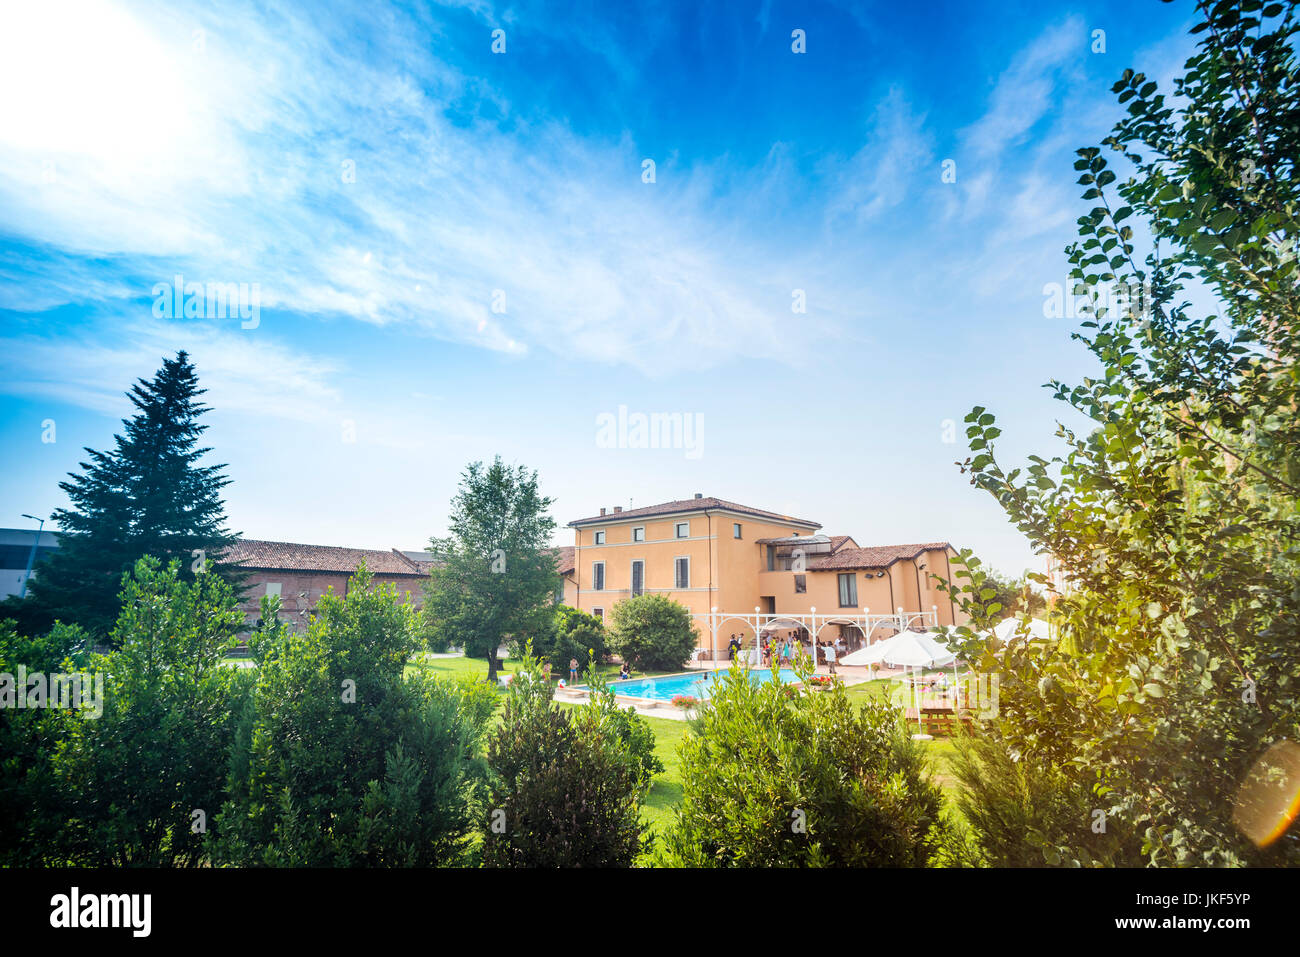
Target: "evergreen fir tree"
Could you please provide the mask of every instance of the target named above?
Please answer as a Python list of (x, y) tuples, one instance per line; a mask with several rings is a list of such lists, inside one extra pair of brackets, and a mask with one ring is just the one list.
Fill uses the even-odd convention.
[(218, 564), (222, 552), (238, 538), (227, 530), (221, 491), (230, 481), (221, 465), (198, 465), (200, 459), (211, 450), (197, 444), (207, 426), (197, 421), (210, 408), (198, 400), (205, 392), (186, 353), (181, 350), (174, 360), (167, 359), (152, 381), (139, 380), (127, 394), (138, 413), (124, 421), (124, 434), (115, 435), (115, 448), (107, 453), (87, 448), (89, 460), (59, 486), (70, 498), (71, 507), (57, 509), (52, 517), (59, 527), (59, 548), (39, 565), (29, 584), (27, 600), (19, 604), (11, 600), (0, 614), (15, 616), (30, 634), (44, 629), (56, 619), (77, 624), (99, 637), (108, 635), (118, 614), (118, 594), (122, 577), (145, 554), (166, 562), (178, 560), (185, 578), (204, 571), (219, 574), (238, 587), (244, 577), (236, 569)]

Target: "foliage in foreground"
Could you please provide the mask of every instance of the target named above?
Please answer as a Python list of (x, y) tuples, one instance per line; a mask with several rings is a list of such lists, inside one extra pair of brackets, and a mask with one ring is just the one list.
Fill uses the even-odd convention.
[(510, 686), (501, 724), (491, 735), (487, 747), (491, 781), (483, 848), (483, 862), (490, 867), (630, 867), (646, 842), (645, 826), (640, 822), (640, 808), (648, 783), (644, 750), (637, 745), (647, 737), (652, 750), (653, 737), (644, 721), (631, 738), (625, 737), (628, 717), (619, 718), (601, 701), (564, 711), (554, 704), (537, 660), (528, 654)]
[[(182, 580), (176, 561), (165, 566), (146, 556), (123, 581), (122, 608), (112, 635), (116, 649), (106, 655), (83, 654), (61, 664), (31, 648), (19, 651), (21, 663), (66, 671), (79, 667), (103, 679), (102, 715), (94, 718), (61, 708), (14, 714), (25, 728), (25, 752), (31, 762), (21, 777), (5, 778), (6, 796), (12, 786), (31, 801), (8, 826), (39, 839), (20, 844), (12, 863), (95, 866), (194, 866), (205, 859), (203, 830), (220, 802), (235, 702), (241, 695), (241, 676), (219, 664), (242, 620), (231, 586), (213, 574)], [(51, 645), (61, 644), (57, 628)], [(6, 740), (5, 758), (14, 757)]]
[(273, 600), (263, 608), (263, 628), (250, 643), (258, 666), (257, 684), (239, 724), (230, 762), (227, 801), (221, 812), (212, 844), (215, 863), (280, 866), (431, 866), (463, 863), (471, 844), (473, 791), (482, 776), (478, 749), (491, 711), (491, 689), (479, 683), (454, 683), (418, 673), (404, 677), (404, 666), (420, 642), (412, 605), (398, 603), (393, 585), (375, 587), (363, 563), (342, 598), (329, 593), (321, 598), (317, 615), (305, 633), (290, 632), (277, 618)]
[[(1088, 422), (1087, 430), (1058, 429), (1067, 451), (1050, 461), (1033, 455), (1027, 468), (1004, 469), (994, 455), (995, 417), (979, 407), (968, 416), (973, 484), (989, 492), (1040, 551), (1053, 556), (1066, 585), (1055, 604), (1059, 643), (1019, 642), (1005, 652), (971, 635), (965, 657), (999, 678), (999, 715), (986, 731), (1031, 778), (1049, 782), (1069, 813), (1035, 813), (1038, 829), (994, 812), (1005, 795), (973, 793), (971, 809), (996, 857), (1084, 864), (1207, 866), (1300, 863), (1300, 828), (1258, 845), (1240, 828), (1241, 787), (1300, 789), (1295, 778), (1268, 783), (1251, 769), (1273, 745), (1300, 740), (1300, 382), (1300, 293), (1297, 283), (1300, 195), (1300, 72), (1297, 68), (1295, 3), (1201, 3), (1200, 46), (1175, 84), (1173, 106), (1144, 75), (1128, 70), (1113, 88), (1129, 113), (1105, 142), (1133, 174), (1121, 184), (1098, 147), (1078, 150), (1083, 199), (1097, 204), (1079, 220), (1079, 241), (1067, 250), (1089, 317), (1076, 336), (1098, 360), (1102, 374), (1074, 386), (1051, 382), (1055, 394)], [(992, 623), (1000, 609), (973, 556), (962, 555), (972, 576), (957, 595), (978, 628)], [(1219, 314), (1198, 316), (1186, 299), (1191, 284), (1209, 290)], [(976, 764), (1002, 775), (1001, 758), (977, 752)], [(1101, 820), (1114, 840), (1098, 845), (1093, 825)], [(1140, 253), (1133, 222), (1154, 240)]]
[[(791, 690), (774, 679), (752, 683), (747, 667), (737, 666), (712, 687), (711, 706), (702, 711), (681, 747), (682, 799), (674, 825), (666, 836), (666, 863), (694, 867), (849, 866), (925, 866), (945, 838), (940, 789), (929, 780), (922, 746), (910, 738), (896, 711), (879, 701), (869, 700), (858, 710), (837, 684), (831, 691)], [(804, 680), (812, 671), (805, 657), (795, 666)]]

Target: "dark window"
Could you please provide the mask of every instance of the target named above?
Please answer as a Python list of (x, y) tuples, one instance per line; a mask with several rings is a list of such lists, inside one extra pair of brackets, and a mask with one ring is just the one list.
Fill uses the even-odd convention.
[(631, 571), (631, 592), (633, 596), (638, 596), (644, 593), (644, 561), (637, 560), (632, 562)]
[(592, 584), (593, 589), (599, 591), (605, 588), (605, 562), (593, 562)]
[(733, 538), (738, 539), (742, 539), (742, 525), (739, 523), (733, 523)]
[(803, 574), (794, 575), (795, 593), (806, 593), (806, 576)]
[[(0, 569), (25, 570), (29, 557), (31, 557), (32, 549), (30, 543), (21, 545), (0, 545)], [(57, 549), (51, 546), (38, 545), (35, 558), (34, 564), (38, 564), (46, 558), (51, 553)], [(35, 539), (34, 532), (31, 538)]]
[(857, 607), (856, 574), (852, 573), (838, 574), (839, 594), (839, 601), (840, 607)]
[(690, 587), (689, 562), (689, 558), (683, 557), (675, 559), (675, 588), (680, 589), (686, 589)]

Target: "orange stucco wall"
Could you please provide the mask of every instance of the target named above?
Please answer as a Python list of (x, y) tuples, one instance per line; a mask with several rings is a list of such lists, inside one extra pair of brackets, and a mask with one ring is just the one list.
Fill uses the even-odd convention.
[[(780, 524), (718, 510), (658, 518), (626, 520), (613, 513), (606, 524), (575, 529), (576, 606), (589, 613), (598, 608), (608, 613), (614, 604), (630, 596), (633, 560), (644, 561), (644, 588), (647, 593), (665, 594), (696, 612), (705, 613), (713, 607), (752, 610), (756, 601), (761, 549), (755, 545), (755, 539), (809, 533), (814, 529), (798, 523)], [(676, 588), (675, 561), (680, 557), (689, 559), (689, 588)], [(605, 574), (604, 590), (593, 589), (594, 562), (604, 562)], [(677, 537), (677, 524), (688, 524), (686, 538)], [(644, 541), (634, 542), (633, 532), (644, 527)], [(605, 543), (595, 545), (596, 531), (605, 532)], [(734, 538), (734, 523), (741, 524), (741, 539)]]
[[(721, 510), (654, 518), (628, 519), (611, 512), (606, 523), (575, 529), (575, 576), (565, 584), (565, 602), (590, 613), (601, 612), (607, 621), (613, 606), (631, 595), (633, 560), (644, 562), (644, 592), (664, 594), (698, 614), (711, 609), (749, 615), (758, 607), (768, 611), (768, 596), (774, 599), (775, 612), (834, 614), (840, 609), (838, 571), (805, 571), (806, 592), (796, 593), (794, 572), (766, 570), (766, 556), (757, 539), (813, 534), (817, 529), (800, 523), (763, 520)], [(843, 611), (852, 614), (891, 614), (899, 607), (910, 612), (937, 610), (939, 624), (953, 624), (951, 604), (936, 587), (929, 573), (947, 574), (944, 550), (938, 549), (919, 556), (915, 561), (897, 561), (887, 569), (854, 570), (858, 604)], [(675, 558), (689, 558), (690, 578), (688, 588), (675, 587)], [(738, 621), (722, 625), (719, 641), (746, 630)], [(595, 562), (604, 562), (604, 589), (593, 589)], [(712, 639), (707, 627), (700, 627), (699, 647), (708, 648)], [(677, 523), (688, 523), (687, 536), (677, 537)], [(644, 541), (634, 541), (633, 532), (644, 527)], [(595, 544), (597, 531), (605, 532), (604, 544)], [(741, 538), (735, 538), (733, 524), (741, 525)]]

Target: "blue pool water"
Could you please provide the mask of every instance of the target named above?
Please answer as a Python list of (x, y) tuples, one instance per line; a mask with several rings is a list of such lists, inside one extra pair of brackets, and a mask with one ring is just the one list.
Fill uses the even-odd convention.
[[(705, 672), (700, 672), (654, 678), (638, 679), (611, 682), (609, 687), (617, 695), (668, 701), (678, 695), (691, 695), (697, 698), (708, 698), (709, 687), (730, 669), (719, 669), (705, 682)], [(771, 669), (753, 669), (749, 673), (750, 682), (755, 683), (774, 680)], [(779, 680), (784, 684), (796, 683), (799, 679), (793, 670), (788, 668), (779, 670)]]

